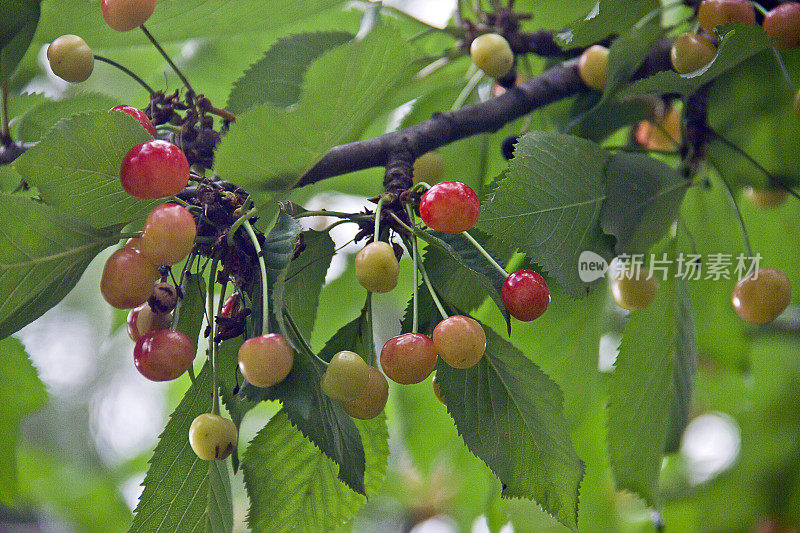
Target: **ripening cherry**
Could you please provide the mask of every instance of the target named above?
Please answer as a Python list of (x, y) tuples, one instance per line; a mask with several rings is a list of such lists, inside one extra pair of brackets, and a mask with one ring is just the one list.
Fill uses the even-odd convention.
[(127, 114), (137, 120), (153, 137), (157, 137), (157, 132), (155, 127), (147, 115), (139, 109), (128, 105), (119, 105), (112, 108), (110, 111), (118, 111)]
[(763, 21), (762, 25), (763, 29), (767, 35), (775, 40), (777, 48), (784, 49), (794, 48), (800, 46), (800, 3), (796, 2), (789, 2), (780, 5), (768, 12)]
[(695, 71), (709, 64), (716, 57), (717, 49), (713, 44), (703, 37), (699, 35), (690, 33), (684, 33), (675, 40), (671, 49), (671, 62), (674, 70), (680, 74), (687, 74)]
[(447, 405), (443, 398), (441, 394), (441, 389), (440, 384), (438, 378), (438, 372), (434, 372), (432, 380), (432, 387), (435, 395), (441, 403)]
[(661, 151), (674, 150), (678, 145), (682, 137), (682, 126), (681, 113), (674, 107), (665, 112), (663, 116), (654, 122), (649, 120), (642, 121), (637, 125), (635, 136), (637, 143), (645, 147), (650, 150)]
[(140, 144), (132, 148), (123, 160), (120, 175), (122, 185), (129, 194), (137, 198), (149, 200), (167, 197), (177, 194), (185, 187), (188, 182), (190, 170), (188, 162), (183, 152), (175, 145), (166, 141), (155, 139)]
[(363, 420), (372, 419), (382, 412), (388, 400), (389, 385), (383, 374), (377, 369), (373, 367), (369, 367), (369, 379), (365, 388), (357, 399), (351, 402), (344, 402), (343, 406), (345, 410), (351, 417)]
[(108, 26), (117, 31), (123, 32), (131, 30), (140, 26), (146, 22), (154, 12), (158, 0), (102, 0), (101, 8), (103, 17)]
[(227, 298), (223, 304), (220, 314), (220, 317), (229, 318), (235, 317), (241, 309), (242, 305), (240, 294), (236, 293)]
[(356, 256), (354, 266), (356, 277), (360, 284), (370, 292), (379, 293), (387, 293), (394, 289), (397, 285), (399, 273), (399, 264), (392, 246), (388, 242), (378, 241), (365, 245)]
[(169, 329), (162, 329), (149, 332), (140, 337), (134, 348), (134, 363), (138, 371), (146, 378), (153, 381), (166, 381), (176, 379), (189, 369), (194, 359), (196, 350), (193, 342), (185, 335), (177, 330)]
[(700, 25), (703, 30), (710, 35), (714, 35), (715, 28), (720, 25), (734, 23), (739, 23), (751, 25), (755, 23), (755, 11), (752, 3), (748, 0), (703, 0), (700, 4), (697, 17)]
[(762, 268), (738, 282), (734, 288), (732, 295), (732, 304), (738, 315), (747, 322), (758, 325), (767, 323), (778, 317), (788, 306), (791, 300), (791, 283), (783, 271), (773, 268)]
[(237, 445), (238, 437), (238, 431), (235, 425), (231, 420), (212, 413), (203, 413), (195, 418), (190, 426), (189, 433), (189, 441), (192, 449), (200, 459), (208, 461), (225, 459), (231, 454)]
[(593, 45), (585, 50), (580, 57), (578, 63), (578, 71), (582, 80), (588, 87), (602, 92), (605, 88), (607, 79), (609, 49), (600, 45)]
[(182, 206), (174, 203), (165, 203), (155, 207), (147, 217), (139, 244), (142, 255), (155, 264), (162, 265), (172, 265), (184, 259), (192, 249), (196, 235), (196, 221), (190, 212)]
[(380, 363), (383, 370), (387, 377), (400, 384), (414, 384), (419, 383), (426, 379), (434, 369), (437, 361), (437, 351), (431, 338), (423, 334), (417, 333), (407, 333), (393, 337), (386, 342), (381, 350)]
[(93, 70), (94, 62), (94, 55), (92, 50), (83, 39), (75, 35), (61, 35), (48, 46), (46, 54), (53, 73), (66, 81), (74, 83), (82, 82), (89, 78)]
[(746, 186), (744, 194), (753, 205), (760, 208), (765, 209), (777, 207), (783, 204), (789, 195), (785, 190), (778, 188), (758, 189)]
[(431, 229), (448, 233), (459, 233), (471, 229), (478, 220), (480, 213), (480, 202), (474, 191), (464, 183), (456, 181), (449, 181), (436, 184), (426, 191), (421, 198), (419, 210), (420, 216), (427, 226)]
[(474, 39), (470, 47), (470, 54), (473, 63), (487, 75), (493, 78), (499, 78), (509, 73), (514, 63), (514, 55), (508, 42), (503, 36), (495, 33), (489, 33), (478, 36)]
[(463, 369), (472, 367), (479, 361), (485, 352), (486, 344), (486, 335), (481, 325), (472, 318), (461, 315), (456, 315), (443, 320), (433, 329), (432, 339), (439, 356), (449, 365), (454, 368)]
[(157, 266), (152, 263), (137, 250), (123, 247), (112, 254), (105, 264), (101, 280), (101, 293), (108, 303), (117, 309), (131, 309), (144, 303), (151, 295), (156, 281), (160, 276)]
[(536, 271), (524, 269), (510, 274), (504, 282), (501, 292), (501, 297), (510, 315), (522, 321), (531, 321), (541, 316), (549, 305), (551, 298), (549, 289), (544, 279)]
[(250, 383), (258, 387), (269, 387), (281, 382), (287, 377), (293, 366), (295, 354), (293, 349), (282, 335), (276, 334), (266, 334), (248, 339), (242, 344), (238, 352), (238, 366), (245, 379)]
[(644, 309), (649, 306), (655, 297), (658, 289), (658, 282), (656, 278), (652, 276), (649, 270), (644, 268), (639, 268), (636, 272), (628, 270), (623, 270), (612, 280), (611, 285), (612, 296), (617, 304), (623, 308), (632, 311), (636, 311)]
[(171, 323), (172, 313), (155, 313), (148, 303), (130, 310), (127, 319), (127, 331), (130, 338), (135, 342), (143, 335), (152, 331), (169, 328)]
[(321, 381), (322, 392), (333, 399), (345, 402), (353, 402), (360, 396), (368, 384), (370, 375), (369, 367), (359, 355), (351, 351), (342, 351), (334, 355)]
[(416, 183), (424, 182), (430, 184), (437, 183), (442, 177), (444, 173), (444, 160), (437, 152), (428, 152), (415, 159), (413, 166), (413, 182)]

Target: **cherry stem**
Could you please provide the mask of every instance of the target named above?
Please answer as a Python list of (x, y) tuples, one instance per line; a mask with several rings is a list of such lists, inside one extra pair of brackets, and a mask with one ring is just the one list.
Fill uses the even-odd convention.
[(790, 89), (793, 94), (797, 92), (795, 87), (792, 81), (787, 68), (779, 51), (773, 46), (772, 49), (773, 54), (783, 77)]
[(215, 333), (214, 306), (214, 291), (216, 282), (219, 257), (215, 255), (212, 261), (209, 276), (209, 281), (207, 289), (207, 307), (209, 327), (211, 332), (209, 340), (209, 355), (212, 368), (213, 381), (212, 390), (212, 413), (219, 415), (218, 378), (217, 343), (214, 340)]
[(311, 347), (289, 313), (284, 309), (282, 313), (285, 323), (292, 331), (294, 339), (301, 345), (301, 349), (314, 357), (318, 361), (326, 367), (330, 364), (321, 358)]
[(376, 242), (379, 240), (380, 234), (379, 232), (380, 228), (380, 222), (381, 212), (384, 206), (387, 202), (387, 196), (383, 194), (380, 198), (376, 207), (374, 217), (374, 232), (373, 241)]
[(193, 94), (196, 94), (193, 88), (187, 79), (175, 64), (170, 57), (163, 49), (153, 36), (149, 32), (143, 24), (139, 27), (154, 46), (165, 59), (173, 70), (178, 76), (188, 91), (189, 91)]
[[(418, 266), (419, 262), (418, 251), (418, 244), (416, 235), (412, 235), (411, 238), (413, 265), (413, 318), (412, 333), (418, 333)], [(406, 204), (406, 209), (412, 222), (414, 219), (414, 214), (413, 209), (410, 204)]]
[(423, 278), (425, 284), (435, 304), (443, 319), (447, 319), (449, 316), (445, 310), (438, 297), (431, 283), (427, 272), (423, 263), (419, 262), (417, 266)]
[(466, 85), (456, 99), (450, 111), (454, 111), (461, 108), (483, 77), (483, 71), (478, 70), (467, 83)]
[(94, 59), (108, 64), (118, 69), (130, 77), (145, 89), (151, 97), (154, 96), (156, 91), (148, 84), (132, 71), (119, 63), (106, 57), (94, 54)]
[(466, 231), (462, 232), (462, 234), (488, 261), (503, 277), (507, 278), (509, 274), (485, 249), (473, 236)]
[(719, 170), (719, 169), (715, 162), (710, 157), (709, 159), (719, 175), (732, 207), (742, 234), (745, 250), (749, 257), (754, 257), (754, 255), (751, 247), (747, 230), (742, 216), (735, 199), (732, 188)]
[(250, 238), (258, 257), (261, 278), (262, 292), (262, 329), (261, 334), (265, 335), (269, 333), (269, 300), (268, 287), (267, 272), (262, 250), (252, 226), (249, 221), (245, 220), (242, 224), (247, 232)]
[(752, 5), (764, 16), (768, 15), (768, 10), (759, 3), (754, 1), (751, 1)]
[(0, 87), (0, 122), (1, 126), (0, 133), (0, 143), (4, 146), (10, 145), (12, 141), (10, 134), (9, 123), (8, 98), (8, 80), (5, 80)]

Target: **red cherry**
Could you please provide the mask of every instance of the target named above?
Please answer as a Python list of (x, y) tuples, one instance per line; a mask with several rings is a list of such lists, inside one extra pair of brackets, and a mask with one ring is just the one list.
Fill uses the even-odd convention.
[(531, 270), (520, 270), (509, 275), (503, 285), (501, 292), (502, 299), (507, 309), (512, 316), (522, 321), (531, 321), (541, 316), (547, 308), (551, 299), (549, 288), (541, 275)]
[(480, 202), (474, 191), (462, 182), (452, 181), (437, 184), (426, 191), (421, 198), (419, 213), (422, 219), (430, 229), (450, 233), (459, 233), (471, 229), (478, 220), (480, 213)]
[(165, 203), (155, 207), (147, 217), (139, 244), (142, 254), (155, 264), (162, 265), (172, 265), (184, 259), (192, 249), (196, 235), (196, 223), (191, 213), (183, 207), (174, 203)]
[(153, 137), (157, 137), (157, 132), (154, 126), (146, 114), (137, 108), (127, 105), (119, 105), (112, 108), (110, 111), (119, 111), (128, 114), (139, 122)]
[(195, 347), (191, 340), (181, 332), (170, 329), (165, 329), (150, 332), (140, 337), (134, 348), (134, 363), (138, 371), (146, 378), (153, 381), (166, 381), (176, 379), (189, 369), (195, 356)]
[(131, 149), (125, 157), (122, 163), (120, 176), (122, 185), (130, 195), (140, 199), (156, 199), (171, 196), (180, 192), (188, 184), (189, 172), (189, 164), (183, 152), (174, 144), (161, 140), (151, 140), (138, 145)]
[(782, 49), (788, 49), (800, 46), (800, 3), (794, 2), (790, 2), (778, 6), (768, 12), (763, 21), (762, 27), (765, 33), (776, 41), (776, 47)]
[(157, 266), (153, 264), (136, 249), (123, 247), (112, 254), (105, 264), (101, 280), (101, 293), (108, 303), (117, 309), (128, 309), (136, 307), (144, 303), (151, 296), (156, 281), (160, 275)]
[(400, 384), (411, 384), (420, 383), (428, 377), (435, 367), (437, 359), (437, 352), (432, 339), (425, 335), (418, 333), (407, 333), (389, 339), (383, 346), (380, 357), (381, 367), (386, 376)]
[(223, 304), (220, 314), (220, 317), (226, 318), (230, 318), (234, 317), (238, 314), (241, 309), (241, 299), (238, 293), (235, 293), (227, 298)]

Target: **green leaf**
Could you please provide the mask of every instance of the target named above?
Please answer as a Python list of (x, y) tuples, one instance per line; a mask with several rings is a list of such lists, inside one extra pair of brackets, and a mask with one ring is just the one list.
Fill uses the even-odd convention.
[(239, 114), (254, 106), (262, 104), (270, 104), (280, 107), (286, 107), (297, 102), (300, 97), (303, 79), (308, 66), (325, 52), (350, 40), (353, 36), (349, 33), (329, 31), (325, 32), (305, 33), (292, 35), (282, 38), (269, 49), (260, 60), (253, 64), (234, 85), (228, 99), (227, 109), (235, 114)]
[(36, 319), (57, 303), (72, 289), (91, 260), (104, 248), (119, 240), (115, 233), (99, 230), (85, 225), (41, 203), (18, 196), (0, 194), (0, 290), (4, 297), (0, 303), (0, 339), (4, 338)]
[(540, 369), (517, 349), (489, 328), (485, 328), (487, 336), (487, 348), (483, 358), (474, 367), (463, 370), (453, 369), (440, 360), (437, 366), (437, 379), (448, 410), (469, 449), (486, 463), (503, 483), (503, 496), (508, 497), (522, 497), (536, 500), (543, 508), (568, 527), (576, 530), (579, 488), (585, 467), (574, 450), (563, 414), (561, 390)]
[[(292, 425), (285, 410), (280, 410), (253, 440), (243, 458), (244, 481), (251, 503), (248, 519), (249, 526), (255, 531), (286, 532), (307, 532), (330, 531), (352, 519), (358, 509), (365, 501), (365, 497), (351, 490), (337, 478), (337, 465), (310, 442)], [(385, 474), (389, 450), (385, 415), (380, 415), (371, 421), (358, 421), (367, 459), (366, 482), (368, 494), (375, 494)]]
[(654, 10), (660, 8), (660, 3), (655, 0), (648, 0), (632, 2), (628, 0), (600, 0), (597, 4), (585, 18), (573, 24), (572, 27), (558, 34), (563, 46), (571, 48), (588, 46), (599, 41), (612, 34), (622, 34), (631, 27), (643, 17)]
[(578, 276), (578, 258), (583, 251), (592, 251), (607, 259), (612, 256), (610, 238), (603, 234), (600, 225), (600, 211), (605, 198), (604, 169), (608, 155), (599, 145), (576, 137), (548, 132), (535, 131), (524, 135), (516, 145), (515, 158), (510, 161), (510, 170), (483, 204), (478, 228), (496, 237), (509, 246), (516, 246), (533, 261), (543, 267), (562, 284), (572, 297), (581, 297), (602, 281), (584, 283)]
[(675, 93), (689, 96), (703, 86), (734, 68), (741, 63), (761, 52), (770, 48), (773, 43), (759, 25), (747, 25), (735, 24), (723, 27), (726, 31), (722, 40), (716, 57), (709, 65), (693, 73), (681, 75), (673, 71), (663, 71), (653, 76), (637, 81), (621, 92), (622, 96), (628, 96), (654, 93), (658, 94)]
[(0, 456), (0, 501), (8, 505), (15, 503), (19, 492), (17, 469), (16, 446), (19, 424), (28, 414), (41, 407), (48, 400), (44, 384), (39, 379), (36, 370), (31, 363), (21, 343), (15, 339), (8, 338), (0, 341), (0, 405), (3, 405), (3, 416), (0, 420), (0, 438), (4, 444), (4, 451)]
[(691, 413), (691, 405), (698, 362), (698, 351), (692, 304), (686, 281), (680, 279), (675, 281), (676, 299), (676, 325), (677, 331), (674, 379), (669, 428), (664, 452), (668, 454), (678, 451), (683, 433), (688, 424)]
[[(262, 248), (267, 271), (268, 293), (267, 297), (275, 301), (270, 319), (270, 328), (275, 330), (282, 319), (283, 299), (283, 285), (282, 280), (295, 251), (302, 229), (300, 223), (284, 210), (280, 210), (271, 231), (266, 235)], [(252, 323), (251, 336), (261, 333), (262, 323), (262, 305), (263, 293), (260, 278), (257, 274), (251, 297), (253, 304), (253, 312), (250, 318)]]
[(205, 281), (200, 273), (196, 273), (186, 272), (181, 289), (183, 296), (177, 323), (174, 329), (184, 334), (197, 346), (200, 332), (204, 320), (206, 292), (206, 286)]
[(632, 313), (626, 326), (610, 387), (608, 413), (608, 438), (610, 457), (618, 488), (638, 493), (653, 507), (658, 503), (658, 480), (668, 432), (673, 390), (678, 334), (676, 325), (678, 305), (674, 280), (671, 275), (666, 282), (662, 283), (653, 302), (644, 310)]
[[(509, 333), (511, 328), (510, 318), (500, 294), (505, 279), (463, 234), (454, 234), (421, 231), (417, 234), (429, 244), (424, 255), (424, 264), (436, 289), (447, 298), (452, 305), (463, 311), (468, 311), (478, 306), (486, 296), (491, 297), (506, 320)], [(465, 291), (463, 287), (481, 287), (483, 291)], [(489, 239), (473, 230), (485, 243)], [(495, 257), (495, 261), (502, 262), (501, 258)]]
[(124, 113), (99, 111), (83, 114), (62, 120), (35, 146), (16, 160), (15, 166), (28, 183), (37, 187), (44, 202), (90, 225), (101, 228), (126, 223), (136, 218), (145, 216), (158, 202), (138, 200), (129, 195), (122, 187), (119, 176), (122, 160), (132, 147), (153, 138), (135, 119)]
[(0, 0), (0, 17), (3, 21), (3, 26), (0, 30), (0, 83), (8, 80), (27, 50), (33, 38), (37, 28), (40, 16), (40, 0)]
[(144, 489), (136, 510), (131, 532), (166, 532), (203, 530), (217, 532), (231, 532), (233, 527), (233, 516), (230, 480), (226, 461), (205, 461), (197, 457), (191, 448), (188, 439), (189, 428), (195, 417), (210, 410), (212, 393), (212, 371), (206, 364), (172, 415), (156, 446), (144, 484)]
[(358, 317), (345, 325), (327, 342), (319, 354), (320, 358), (329, 362), (337, 352), (348, 350), (357, 353), (370, 365), (377, 366), (373, 335), (371, 304), (371, 297), (368, 293), (367, 300)]
[(653, 158), (642, 154), (618, 153), (610, 156), (606, 170), (605, 200), (601, 213), (601, 224), (605, 233), (616, 237), (615, 253), (620, 254), (630, 254), (647, 253), (654, 244), (664, 237), (670, 226), (677, 218), (684, 195), (692, 181), (685, 179), (673, 168)]
[(87, 93), (82, 93), (63, 100), (47, 101), (26, 112), (18, 121), (18, 135), (20, 139), (33, 142), (40, 139), (55, 126), (58, 121), (66, 117), (91, 111), (107, 111), (121, 102), (113, 98), (101, 94)]
[(280, 109), (267, 105), (257, 106), (240, 115), (224, 138), (216, 153), (216, 169), (218, 174), (257, 195), (260, 206), (284, 195), (331, 147), (356, 139), (364, 129), (384, 108), (384, 100), (395, 88), (411, 78), (414, 72), (412, 48), (385, 24), (372, 31), (364, 40), (351, 42), (329, 51), (309, 67), (303, 93), (297, 106), (289, 110)]

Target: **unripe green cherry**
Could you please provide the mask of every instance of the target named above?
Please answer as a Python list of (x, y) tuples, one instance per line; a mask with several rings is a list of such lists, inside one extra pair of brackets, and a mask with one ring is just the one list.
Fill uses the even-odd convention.
[(52, 72), (66, 81), (74, 83), (82, 82), (89, 78), (93, 70), (94, 62), (94, 55), (91, 49), (81, 37), (69, 34), (60, 36), (48, 46), (46, 53)]
[(369, 379), (365, 388), (357, 399), (351, 402), (344, 402), (343, 406), (345, 410), (351, 417), (363, 420), (372, 419), (382, 412), (388, 400), (389, 385), (383, 374), (377, 369), (373, 367), (369, 367)]
[(191, 213), (183, 206), (173, 203), (167, 203), (156, 206), (147, 217), (139, 244), (141, 253), (153, 263), (160, 265), (172, 265), (184, 259), (192, 249), (196, 235), (196, 223)]
[(777, 188), (761, 189), (757, 189), (750, 187), (746, 187), (744, 194), (753, 205), (760, 208), (765, 209), (777, 207), (783, 204), (789, 195), (785, 190)]
[(695, 71), (705, 66), (711, 62), (716, 55), (717, 50), (715, 46), (702, 36), (690, 33), (684, 33), (675, 40), (671, 49), (670, 57), (673, 68), (680, 74), (687, 74)]
[(101, 8), (103, 17), (109, 27), (117, 31), (128, 31), (138, 27), (148, 20), (154, 11), (158, 0), (102, 0)]
[(609, 52), (608, 48), (600, 45), (593, 45), (584, 51), (580, 57), (578, 63), (578, 71), (581, 78), (587, 86), (598, 91), (604, 91), (606, 85), (607, 79), (608, 60)]
[(613, 298), (618, 305), (623, 308), (632, 311), (642, 310), (650, 305), (655, 297), (658, 289), (658, 281), (646, 268), (639, 268), (638, 271), (624, 270), (619, 273), (611, 282), (611, 289)]
[(477, 364), (485, 352), (486, 344), (486, 335), (481, 325), (472, 318), (460, 315), (456, 315), (443, 320), (434, 328), (432, 335), (433, 342), (440, 357), (451, 367), (462, 369), (469, 368)]
[(507, 74), (511, 69), (514, 63), (514, 56), (508, 41), (501, 35), (494, 33), (489, 33), (478, 36), (474, 39), (470, 47), (470, 53), (473, 63), (487, 75), (493, 78), (499, 78)]
[(241, 346), (238, 353), (238, 363), (241, 373), (248, 382), (258, 387), (269, 387), (281, 382), (287, 377), (292, 368), (295, 356), (294, 351), (284, 337), (278, 334), (267, 334), (247, 339)]
[(738, 315), (747, 322), (758, 325), (767, 323), (778, 317), (788, 306), (791, 300), (791, 283), (783, 271), (773, 268), (763, 268), (736, 283), (732, 296), (732, 304)]
[(330, 398), (344, 402), (353, 402), (361, 395), (368, 384), (370, 375), (369, 367), (359, 355), (351, 351), (342, 351), (335, 354), (322, 378), (321, 385), (322, 391)]
[(762, 26), (766, 34), (775, 40), (775, 47), (782, 49), (788, 49), (800, 46), (800, 3), (796, 2), (790, 2), (780, 5), (768, 12), (763, 21)]
[(215, 414), (203, 413), (195, 418), (190, 426), (189, 433), (189, 441), (192, 449), (199, 458), (207, 461), (224, 459), (230, 455), (236, 447), (238, 439), (238, 432), (234, 423), (230, 420)]
[(749, 24), (751, 25), (755, 23), (755, 11), (752, 3), (748, 0), (703, 0), (700, 5), (698, 11), (698, 21), (702, 29), (710, 35), (715, 35), (714, 31), (717, 26), (725, 24), (736, 23)]
[(437, 152), (427, 152), (415, 160), (413, 166), (413, 183), (425, 182), (429, 184), (434, 184), (439, 182), (444, 174), (444, 160)]
[(101, 293), (108, 303), (117, 309), (131, 309), (144, 303), (151, 295), (156, 281), (160, 276), (157, 266), (152, 263), (137, 250), (130, 248), (123, 248), (114, 252), (106, 261), (101, 280)]
[(368, 244), (356, 255), (354, 266), (357, 279), (362, 286), (370, 292), (379, 293), (388, 293), (396, 287), (399, 273), (399, 265), (393, 248), (388, 242), (379, 241)]

